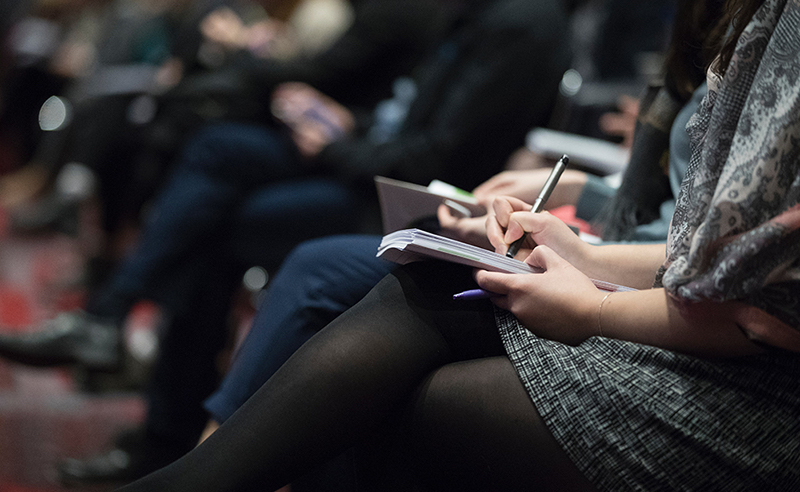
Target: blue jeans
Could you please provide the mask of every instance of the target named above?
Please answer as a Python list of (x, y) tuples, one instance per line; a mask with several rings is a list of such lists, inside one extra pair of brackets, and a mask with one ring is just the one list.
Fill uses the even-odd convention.
[(336, 317), (354, 305), (371, 290), (378, 282), (398, 265), (376, 257), (380, 236), (348, 235), (311, 240), (300, 245), (288, 256), (265, 292), (252, 326), (241, 346), (228, 373), (219, 388), (203, 405), (216, 422), (223, 422), (239, 408), (299, 347)]
[(352, 230), (357, 201), (348, 188), (331, 177), (311, 175), (299, 160), (293, 143), (277, 131), (269, 128), (252, 125), (226, 123), (209, 126), (198, 133), (187, 146), (172, 176), (158, 197), (135, 250), (124, 259), (109, 281), (90, 301), (88, 310), (97, 315), (119, 319), (124, 317), (132, 303), (142, 298), (154, 299), (170, 310), (185, 311), (190, 293), (200, 282), (204, 273), (218, 257), (242, 250), (244, 244), (260, 249), (259, 260), (277, 265), (282, 257), (278, 253), (271, 260), (265, 250), (273, 249), (286, 254), (294, 244), (315, 236)]

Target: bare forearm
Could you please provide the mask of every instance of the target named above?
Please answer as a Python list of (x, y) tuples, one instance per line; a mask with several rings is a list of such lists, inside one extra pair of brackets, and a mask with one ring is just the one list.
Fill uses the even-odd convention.
[(650, 244), (646, 245), (620, 245), (588, 246), (583, 257), (572, 263), (589, 277), (639, 289), (647, 289), (652, 287), (655, 276), (665, 257), (665, 248), (663, 244)]
[[(557, 186), (553, 190), (547, 202), (547, 208), (551, 209), (566, 205), (575, 205), (579, 199), (587, 180), (587, 175), (582, 172), (574, 170), (566, 170), (561, 177)], [(537, 189), (533, 195), (520, 198), (533, 202), (541, 191)]]
[(615, 293), (605, 298), (602, 307), (598, 306), (597, 327), (603, 336), (631, 341), (689, 354), (708, 357), (728, 357), (755, 354), (763, 350), (751, 343), (735, 322), (729, 303), (704, 302), (682, 307), (667, 295), (663, 289), (649, 289), (644, 291)]

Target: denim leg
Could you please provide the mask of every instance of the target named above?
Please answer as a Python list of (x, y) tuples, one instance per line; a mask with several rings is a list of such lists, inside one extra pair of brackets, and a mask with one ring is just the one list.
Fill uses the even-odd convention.
[(351, 236), (328, 237), (303, 243), (291, 253), (268, 287), (250, 331), (240, 347), (230, 370), (219, 388), (205, 403), (205, 407), (216, 421), (223, 422), (243, 403), (306, 341), (340, 314), (359, 301), (378, 281), (395, 268), (395, 264), (375, 257), (380, 236)]
[(227, 248), (236, 260), (247, 266), (259, 265), (270, 271), (277, 270), (284, 258), (301, 242), (324, 236), (359, 232), (364, 201), (350, 187), (332, 178), (316, 177), (289, 180), (264, 186), (250, 194), (235, 215), (229, 236)]
[(152, 291), (171, 308), (173, 315), (165, 329), (160, 345), (160, 353), (148, 391), (149, 408), (146, 423), (149, 433), (176, 443), (198, 438), (198, 414), (202, 428), (207, 418), (201, 402), (218, 386), (219, 378), (215, 359), (225, 340), (231, 296), (241, 280), (244, 267), (257, 265), (275, 269), (295, 244), (317, 235), (346, 230), (357, 222), (354, 218), (358, 202), (347, 187), (325, 178), (308, 178), (266, 185), (250, 193), (232, 217), (233, 226), (226, 233), (223, 241), (216, 241), (203, 248), (195, 248), (194, 253), (181, 260), (181, 269), (174, 272), (171, 282), (164, 283)]
[(276, 131), (264, 127), (236, 124), (213, 125), (200, 131), (187, 146), (176, 170), (159, 196), (152, 213), (134, 252), (128, 255), (106, 285), (89, 301), (89, 311), (102, 316), (122, 318), (134, 299), (148, 296), (148, 290), (158, 286), (193, 248), (201, 247), (211, 241), (231, 224), (229, 219), (244, 196), (260, 186), (297, 176), (305, 172), (297, 163), (296, 151), (291, 143)]

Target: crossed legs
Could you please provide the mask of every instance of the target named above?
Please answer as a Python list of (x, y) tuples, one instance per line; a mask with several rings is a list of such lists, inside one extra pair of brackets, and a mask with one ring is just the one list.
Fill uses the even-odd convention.
[(592, 490), (548, 433), (504, 352), (494, 324), (493, 312), (488, 302), (453, 302), (452, 293), (473, 285), (467, 268), (436, 263), (421, 263), (402, 268), (384, 279), (367, 297), (307, 342), (267, 383), (208, 440), (168, 467), (122, 489), (128, 492), (140, 490), (201, 490), (216, 491), (277, 489), (312, 467), (388, 427), (401, 424), (400, 413), (409, 409), (411, 454), (422, 457), (419, 479), (433, 488), (472, 490), (529, 490), (533, 489)]

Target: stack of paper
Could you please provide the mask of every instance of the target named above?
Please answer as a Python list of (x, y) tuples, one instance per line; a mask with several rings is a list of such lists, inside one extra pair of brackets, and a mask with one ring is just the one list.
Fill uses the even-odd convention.
[(479, 247), (417, 229), (404, 229), (384, 236), (379, 248), (377, 256), (399, 264), (403, 264), (424, 259), (433, 258), (454, 262), (488, 270), (507, 273), (536, 273), (541, 271), (534, 269), (525, 263)]
[[(399, 264), (403, 264), (426, 259), (437, 259), (461, 264), (491, 271), (506, 273), (541, 273), (542, 269), (536, 269), (521, 261), (472, 245), (417, 229), (404, 229), (384, 236), (377, 252), (377, 256)], [(598, 289), (608, 291), (629, 291), (634, 289), (603, 281), (591, 279)]]

